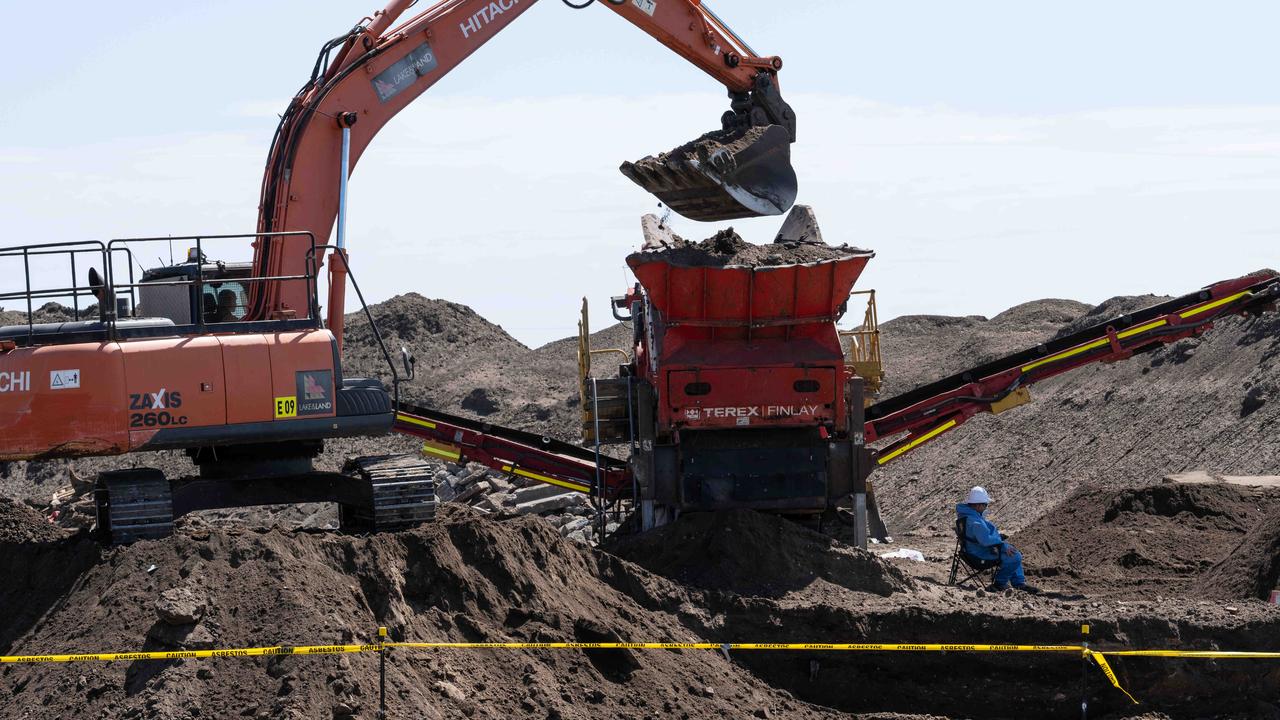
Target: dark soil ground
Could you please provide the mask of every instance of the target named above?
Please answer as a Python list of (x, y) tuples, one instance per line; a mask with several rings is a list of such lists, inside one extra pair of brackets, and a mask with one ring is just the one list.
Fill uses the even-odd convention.
[(1268, 598), (1273, 590), (1280, 589), (1280, 513), (1273, 507), (1262, 519), (1255, 523), (1228, 555), (1217, 562), (1195, 585), (1196, 590), (1208, 596), (1223, 599), (1246, 597)]
[[(748, 511), (700, 513), (683, 516), (679, 521), (642, 535), (621, 537), (606, 545), (606, 550), (655, 573), (684, 584), (712, 591), (725, 591), (748, 596), (778, 597), (819, 584), (832, 584), (848, 590), (887, 596), (914, 588), (907, 574), (829, 537), (798, 529), (792, 521), (776, 516), (766, 516)], [(802, 563), (794, 562), (799, 558), (807, 559)]]
[[(1204, 575), (1215, 565), (1243, 551), (1246, 538), (1254, 528), (1268, 524), (1266, 518), (1280, 509), (1280, 490), (1220, 484), (1167, 483), (1115, 491), (1093, 487), (1083, 488), (1010, 539), (1023, 553), (1033, 576), (1054, 587), (1097, 595), (1153, 596), (1208, 595), (1236, 600), (1258, 594), (1230, 586), (1218, 587)], [(1245, 556), (1238, 559), (1258, 567), (1259, 558)]]
[[(660, 569), (655, 573), (612, 554), (565, 540), (539, 518), (482, 517), (463, 507), (445, 506), (437, 523), (411, 532), (361, 537), (330, 533), (213, 526), (199, 519), (185, 522), (174, 537), (106, 550), (79, 534), (59, 540), (48, 535), (39, 517), (2, 505), (8, 536), (30, 539), (0, 556), (4, 576), (38, 579), (4, 604), (36, 610), (1, 626), (0, 651), (7, 654), (364, 642), (378, 625), (390, 626), (394, 640), (473, 642), (508, 641), (897, 642), (1075, 643), (1081, 622), (1089, 622), (1096, 647), (1275, 648), (1280, 641), (1280, 609), (1259, 602), (1224, 605), (1155, 599), (1074, 601), (942, 587), (905, 562), (893, 565), (795, 524), (747, 512), (712, 520), (690, 517), (667, 532), (694, 547), (729, 548), (725, 532), (741, 534), (747, 551), (758, 551), (757, 574), (793, 578), (787, 589), (767, 582), (757, 593), (747, 571), (730, 567), (725, 585), (710, 591), (681, 581), (689, 569), (677, 548), (635, 545), (618, 551)], [(388, 666), (389, 717), (834, 717), (849, 713), (909, 713), (969, 717), (1078, 717), (1080, 660), (1061, 656), (851, 654), (823, 652), (649, 652), (513, 651), (394, 651)], [(376, 657), (357, 656), (12, 666), (0, 670), (0, 700), (12, 718), (373, 717), (377, 694)], [(1172, 717), (1265, 716), (1280, 699), (1280, 669), (1274, 664), (1115, 660), (1123, 684), (1144, 699), (1144, 711), (1163, 711)], [(1126, 711), (1125, 699), (1093, 676), (1089, 698), (1096, 716)], [(159, 612), (174, 597), (186, 599), (189, 617)], [(769, 551), (769, 545), (784, 549), (823, 548), (819, 553)]]

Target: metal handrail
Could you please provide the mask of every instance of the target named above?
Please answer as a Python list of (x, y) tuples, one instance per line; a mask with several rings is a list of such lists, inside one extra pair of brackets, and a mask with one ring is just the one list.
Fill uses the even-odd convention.
[[(310, 240), (312, 253), (316, 246), (315, 235), (309, 231), (287, 231), (283, 232), (266, 232), (173, 236), (161, 236), (126, 238), (116, 238), (108, 241), (108, 248), (113, 248), (118, 244), (154, 242), (195, 241), (196, 249), (197, 278), (194, 282), (198, 295), (203, 293), (204, 279), (204, 259), (203, 244), (205, 240), (250, 239), (257, 240), (276, 237), (303, 237)], [(307, 283), (309, 300), (314, 295), (316, 274), (314, 272), (301, 276), (274, 278), (279, 281), (311, 280)], [(203, 333), (206, 324), (202, 313), (197, 313), (194, 319), (198, 332)], [(107, 285), (114, 287), (114, 275), (113, 268), (108, 267)], [(237, 282), (255, 282), (268, 279), (260, 277), (237, 278)], [(314, 302), (308, 302), (308, 312), (314, 306)], [(319, 323), (319, 318), (312, 313), (312, 319)], [(114, 339), (114, 323), (112, 329), (112, 338)], [(132, 266), (130, 266), (131, 279), (132, 281)]]
[(850, 343), (845, 360), (846, 366), (859, 376), (866, 380), (864, 404), (870, 403), (879, 393), (882, 387), (884, 377), (883, 362), (881, 350), (881, 333), (879, 325), (875, 290), (851, 292), (851, 297), (855, 295), (868, 295), (868, 301), (863, 323), (859, 329), (837, 332), (841, 338), (850, 338)]
[[(95, 297), (98, 301), (98, 321), (102, 323), (110, 340), (117, 340), (117, 310), (114, 300), (116, 296), (127, 292), (131, 310), (137, 308), (137, 289), (146, 286), (194, 286), (200, 294), (206, 282), (203, 246), (206, 240), (245, 239), (287, 236), (310, 238), (313, 251), (316, 246), (313, 233), (305, 231), (286, 232), (116, 238), (108, 241), (92, 240), (52, 242), (0, 248), (0, 259), (22, 258), (24, 275), (23, 290), (0, 292), (0, 300), (26, 299), (27, 343), (34, 342), (35, 310), (33, 300), (70, 297), (75, 318), (80, 320), (80, 297)], [(160, 280), (148, 283), (138, 282), (134, 274), (134, 255), (130, 243), (167, 242), (190, 241), (195, 243), (198, 260), (196, 278), (188, 280)], [(32, 288), (32, 258), (58, 255), (68, 256), (73, 282), (67, 287)], [(103, 269), (103, 287), (79, 285), (77, 256), (86, 253), (98, 255)], [(268, 282), (307, 282), (310, 310), (316, 306), (314, 300), (316, 273), (312, 271), (304, 274), (255, 276), (234, 279), (244, 285)], [(175, 330), (194, 327), (197, 333), (204, 333), (207, 325), (202, 312), (196, 311), (191, 325), (175, 326)], [(116, 272), (116, 253), (123, 253), (128, 272)], [(219, 330), (228, 331), (236, 328), (234, 323), (219, 324)], [(317, 323), (321, 320), (312, 312), (309, 321)], [(126, 276), (128, 282), (116, 282), (117, 275)]]
[[(24, 282), (24, 293), (6, 293), (5, 298), (22, 298), (26, 299), (27, 335), (28, 343), (34, 336), (34, 314), (35, 310), (32, 300), (38, 298), (72, 297), (73, 311), (78, 321), (79, 317), (79, 295), (84, 294), (92, 294), (92, 288), (81, 288), (76, 285), (74, 257), (78, 253), (92, 253), (101, 255), (104, 268), (108, 263), (109, 249), (100, 241), (62, 241), (0, 248), (0, 257), (13, 258), (21, 257), (23, 262)], [(35, 256), (58, 255), (67, 255), (71, 258), (72, 287), (64, 292), (54, 294), (52, 289), (33, 290), (31, 284), (31, 257)], [(99, 320), (104, 319), (106, 310), (104, 303), (99, 302)]]
[(851, 295), (865, 295), (869, 296), (867, 308), (861, 328), (856, 330), (840, 331), (840, 337), (852, 337), (855, 341), (861, 339), (866, 342), (856, 342), (850, 346), (850, 361), (867, 362), (877, 362), (881, 361), (880, 346), (880, 331), (878, 321), (878, 314), (875, 297), (875, 290), (853, 292)]

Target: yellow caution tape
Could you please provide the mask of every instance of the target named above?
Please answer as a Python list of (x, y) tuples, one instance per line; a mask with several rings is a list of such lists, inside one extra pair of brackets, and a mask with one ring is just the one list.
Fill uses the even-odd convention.
[(1244, 652), (1222, 651), (1184, 651), (1162, 650), (1133, 650), (1131, 651), (1104, 651), (1097, 653), (1102, 655), (1136, 657), (1155, 657), (1193, 659), (1280, 659), (1280, 652)]
[(1094, 660), (1114, 687), (1124, 693), (1135, 705), (1140, 703), (1126, 690), (1120, 684), (1117, 677), (1105, 659), (1103, 653), (1085, 650), (1085, 653)]
[[(389, 643), (377, 644), (300, 646), (279, 646), (247, 648), (152, 652), (89, 653), (0, 656), (0, 664), (35, 663), (67, 663), (97, 661), (132, 661), (254, 657), (290, 655), (320, 655), (377, 653), (396, 648), (436, 650), (449, 649), (566, 650), (667, 650), (874, 652), (981, 652), (1004, 653), (1079, 653), (1095, 662), (1113, 686), (1135, 703), (1139, 703), (1120, 683), (1105, 657), (1146, 657), (1200, 659), (1280, 659), (1280, 652), (1151, 650), (1097, 651), (1078, 645), (931, 644), (829, 643), (667, 643), (505, 642), (477, 643), (460, 642)], [(379, 637), (385, 637), (385, 628), (379, 628)]]
[(648, 650), (709, 650), (754, 651), (841, 651), (940, 652), (1081, 652), (1081, 646), (987, 645), (957, 644), (851, 644), (829, 643), (584, 643), (577, 642), (512, 643), (386, 643), (389, 648), (432, 649), (623, 649)]
[(220, 649), (177, 651), (33, 655), (0, 656), (0, 664), (25, 663), (61, 663), (95, 661), (165, 660), (293, 655), (324, 655), (378, 652), (381, 646), (376, 645), (339, 645), (317, 646), (282, 646), (230, 649)]

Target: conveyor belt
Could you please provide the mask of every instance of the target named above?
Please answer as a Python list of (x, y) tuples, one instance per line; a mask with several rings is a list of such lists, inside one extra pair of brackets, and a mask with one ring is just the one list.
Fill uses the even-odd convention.
[(526, 431), (486, 423), (403, 402), (398, 407), (394, 431), (425, 439), (429, 444), (423, 449), (428, 453), (447, 460), (477, 462), (500, 471), (586, 493), (594, 493), (599, 479), (607, 490), (618, 489), (629, 482), (625, 461), (597, 454), (594, 450)]
[(1077, 332), (966, 370), (870, 406), (866, 411), (866, 432), (869, 443), (905, 432), (910, 435), (880, 452), (881, 465), (960, 425), (975, 414), (987, 410), (1015, 390), (1090, 363), (1123, 359), (1208, 330), (1216, 319), (1229, 315), (1264, 311), (1280, 299), (1280, 275), (1267, 271), (1211, 285), (1203, 290), (1112, 319)]

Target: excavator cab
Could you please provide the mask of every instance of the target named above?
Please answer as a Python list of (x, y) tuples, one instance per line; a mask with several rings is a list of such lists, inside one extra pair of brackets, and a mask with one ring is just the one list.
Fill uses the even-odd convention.
[(249, 284), (246, 280), (253, 274), (252, 263), (211, 262), (203, 259), (197, 260), (189, 258), (187, 262), (148, 270), (143, 274), (139, 288), (139, 311), (155, 317), (165, 317), (180, 325), (195, 324), (198, 318), (205, 324), (240, 321), (244, 319), (248, 306)]

